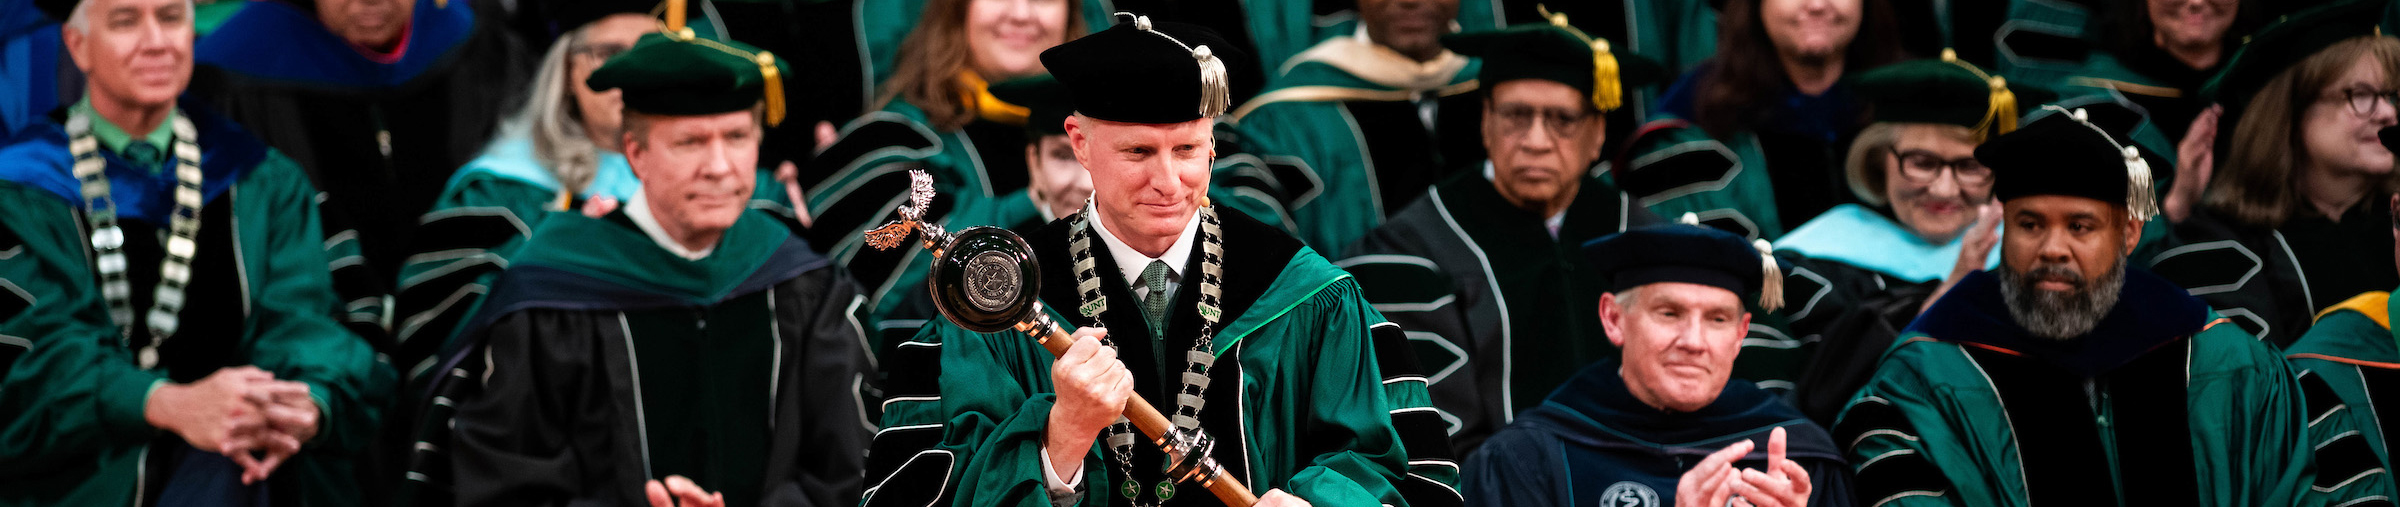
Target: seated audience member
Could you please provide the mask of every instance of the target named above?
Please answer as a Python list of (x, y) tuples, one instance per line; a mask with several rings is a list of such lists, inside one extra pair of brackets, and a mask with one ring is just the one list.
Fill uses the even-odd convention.
[[(1464, 164), (1350, 249), (1356, 256), (1341, 261), (1389, 318), (1410, 332), (1427, 370), (1448, 372), (1430, 383), (1435, 407), (1458, 422), (1450, 436), (1462, 453), (1471, 449), (1588, 364), (1617, 355), (1591, 311), (1608, 286), (1574, 249), (1587, 240), (1659, 221), (1592, 168), (1601, 155), (1608, 111), (1623, 104), (1631, 89), (1664, 77), (1660, 67), (1639, 56), (1609, 51), (1607, 41), (1590, 39), (1570, 26), (1545, 22), (1501, 30), (1447, 35), (1444, 44), (1463, 54), (1482, 58), (1481, 139), (1490, 158)], [(1595, 74), (1595, 62), (1607, 62), (1610, 68)]]
[(860, 299), (855, 284), (772, 215), (749, 208), (761, 129), (784, 115), (779, 102), (761, 99), (792, 73), (780, 61), (743, 43), (695, 38), (690, 31), (671, 26), (649, 35), (593, 72), (586, 82), (596, 90), (621, 89), (625, 112), (619, 144), (643, 188), (602, 218), (556, 211), (534, 231), (461, 337), (473, 344), (468, 358), (448, 357), (440, 372), (460, 365), (450, 483), (459, 505), (599, 504), (702, 505), (849, 505), (859, 494), (863, 452), (873, 429), (860, 395), (875, 385), (861, 330), (849, 311)]
[[(927, 0), (916, 30), (909, 34), (895, 73), (882, 86), (875, 109), (841, 129), (841, 136), (797, 175), (812, 222), (807, 238), (830, 257), (840, 260), (867, 290), (866, 322), (896, 321), (909, 292), (921, 291), (931, 257), (913, 250), (878, 251), (864, 247), (861, 233), (883, 224), (906, 198), (910, 168), (929, 172), (942, 198), (926, 216), (954, 230), (977, 225), (1012, 226), (1040, 215), (1024, 193), (1027, 108), (993, 97), (988, 84), (1044, 73), (1039, 52), (1086, 33), (1081, 1), (1058, 1), (1025, 3), (965, 0)], [(911, 325), (893, 329), (898, 336), (914, 335)]]
[(2055, 81), (2036, 74), (2024, 76), (2027, 80), (2050, 85), (2071, 96), (2095, 93), (2111, 93), (2125, 97), (2146, 112), (2170, 142), (2181, 142), (2196, 121), (2215, 122), (2209, 99), (2202, 92), (2203, 86), (2226, 66), (2244, 42), (2243, 37), (2259, 27), (2258, 19), (2271, 19), (2247, 11), (2272, 8), (2265, 2), (2230, 0), (2142, 0), (2108, 3), (2099, 22), (2090, 27), (2092, 41), (2079, 69)]
[(1093, 191), (1090, 176), (1074, 152), (1070, 137), (1065, 131), (1065, 120), (1074, 114), (1071, 91), (1054, 77), (1042, 75), (992, 85), (992, 94), (1002, 100), (1027, 107), (1029, 114), (1025, 129), (1027, 141), (1024, 151), (1028, 176), (1027, 195), (1039, 211), (1038, 219), (1017, 224), (1011, 228), (1026, 232), (1079, 211), (1090, 198)]
[(2400, 86), (2400, 40), (2380, 33), (2375, 20), (2387, 1), (2345, 3), (2293, 15), (2254, 36), (2210, 88), (2233, 127), (2221, 144), (2230, 146), (2224, 158), (2190, 160), (2165, 199), (2166, 216), (2175, 222), (2173, 239), (2182, 245), (2153, 259), (2154, 271), (2194, 293), (2249, 333), (2282, 346), (2303, 335), (2317, 313), (2356, 294), (2400, 285), (2400, 271), (2380, 255), (2395, 245), (2383, 229), (2395, 215), (2381, 195), (2400, 189), (2393, 152), (2378, 139), (2377, 131), (2395, 125), (2394, 88)]
[(1750, 319), (1746, 298), (1772, 288), (1778, 261), (1739, 236), (1706, 227), (1680, 224), (1632, 229), (1584, 244), (1588, 265), (1618, 289), (1601, 297), (1596, 310), (1611, 342), (1623, 348), (1622, 357), (1584, 367), (1532, 411), (1491, 437), (1466, 463), (1462, 485), (1471, 506), (1675, 505), (1846, 506), (1853, 502), (1842, 452), (1827, 432), (1768, 391), (1730, 376)]
[(354, 506), (367, 501), (354, 474), (358, 456), (375, 433), (393, 375), (368, 344), (335, 319), (336, 300), (313, 188), (297, 163), (184, 94), (192, 76), (193, 16), (185, 0), (89, 0), (73, 3), (60, 40), (85, 81), (79, 100), (33, 125), (0, 155), (0, 300), (0, 415), (0, 505), (145, 505), (167, 499), (199, 505), (301, 504)]
[(1475, 59), (1445, 49), (1440, 38), (1450, 31), (1459, 6), (1458, 0), (1366, 0), (1358, 4), (1359, 25), (1351, 35), (1329, 38), (1281, 65), (1267, 91), (1231, 113), (1252, 150), (1295, 158), (1322, 183), (1322, 191), (1291, 209), (1304, 241), (1328, 256), (1335, 256), (1398, 209), (1422, 196), (1430, 184), (1484, 157), (1476, 130), (1479, 117)]
[(1860, 203), (1837, 205), (1774, 242), (1778, 255), (1794, 266), (1785, 279), (1789, 339), (1759, 342), (1745, 349), (1745, 369), (1751, 380), (1784, 380), (1805, 414), (1828, 426), (1899, 330), (1943, 289), (1972, 272), (1996, 267), (1998, 204), (1991, 199), (1992, 171), (1974, 159), (1973, 149), (1986, 139), (2013, 131), (2023, 111), (2050, 100), (2049, 92), (2006, 82), (1946, 52), (1943, 58), (1899, 63), (1863, 73), (1853, 81), (1857, 93), (1870, 104), (1873, 120), (1850, 146), (1844, 168), (1848, 190)]
[[(2400, 388), (2400, 340), (2391, 327), (2391, 292), (2371, 290), (2334, 305), (2317, 315), (2312, 327), (2289, 348), (2287, 357), (2307, 392), (2310, 442), (2322, 443), (2343, 439), (2363, 440), (2364, 448), (2354, 445), (2337, 446), (2349, 455), (2319, 450), (2318, 462), (2347, 464), (2318, 471), (2323, 483), (2337, 483), (2371, 474), (2389, 475), (2391, 459), (2390, 437), (2383, 421), (2400, 417), (2400, 412), (2381, 410), (2399, 402), (2388, 394)], [(2400, 194), (2388, 194), (2391, 204), (2400, 204)], [(2400, 237), (2400, 222), (2392, 223), (2393, 234)], [(2394, 249), (2394, 261), (2400, 264), (2400, 248)], [(2387, 489), (2381, 493), (2388, 498), (2399, 492)]]
[(595, 2), (561, 7), (560, 23), (575, 23), (546, 53), (522, 108), (502, 127), (501, 134), (483, 154), (459, 169), (425, 217), (395, 286), (397, 349), (390, 356), (406, 371), (416, 371), (420, 362), (430, 360), (473, 310), (498, 273), (550, 211), (565, 209), (572, 203), (600, 200), (603, 207), (629, 198), (640, 188), (619, 148), (622, 103), (620, 91), (595, 91), (583, 83), (608, 58), (626, 50), (643, 34), (656, 31), (660, 21), (646, 14), (656, 2), (634, 0), (619, 3)]
[(2136, 505), (2292, 505), (2313, 497), (2358, 498), (2380, 493), (2389, 479), (2333, 484), (2340, 474), (2311, 475), (2312, 442), (2305, 440), (2304, 394), (2275, 348), (2242, 332), (2179, 287), (2128, 264), (2142, 228), (2156, 210), (2147, 161), (2078, 110), (2072, 112), (2054, 111), (1976, 148), (1976, 158), (1995, 172), (1994, 195), (2003, 204), (2002, 268), (1964, 277), (1912, 323), (1843, 412), (1833, 432), (1856, 468), (1856, 497), (1906, 505), (2017, 505), (2051, 503)]
[(1891, 9), (1884, 0), (1729, 0), (1724, 3), (1716, 55), (1689, 72), (1665, 91), (1656, 116), (1630, 143), (1616, 181), (1663, 217), (1696, 212), (1703, 223), (1755, 239), (1775, 240), (1791, 228), (1845, 201), (1839, 158), (1864, 123), (1864, 108), (1843, 78), (1901, 59)]
[(532, 55), (500, 22), (477, 22), (482, 18), (497, 19), (496, 3), (441, 0), (272, 0), (250, 2), (199, 43), (194, 60), (212, 76), (208, 96), (224, 105), (228, 115), (301, 164), (317, 187), (329, 195), (329, 217), (355, 227), (365, 263), (380, 282), (395, 279), (418, 220), (439, 196), (452, 173), (478, 154), (495, 135), (504, 101), (523, 91)]

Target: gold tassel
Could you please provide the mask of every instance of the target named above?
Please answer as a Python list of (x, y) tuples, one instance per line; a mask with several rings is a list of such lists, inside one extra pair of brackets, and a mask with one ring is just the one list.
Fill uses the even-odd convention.
[(2013, 92), (2009, 90), (2003, 77), (1991, 76), (1987, 79), (1990, 86), (1989, 108), (1986, 121), (1993, 127), (1989, 130), (1977, 129), (1978, 142), (2000, 135), (2004, 135), (2018, 129), (2018, 106)]
[(1590, 36), (1572, 26), (1566, 14), (1550, 12), (1545, 5), (1537, 4), (1537, 13), (1551, 24), (1587, 42), (1591, 47), (1594, 72), (1594, 80), (1591, 102), (1602, 112), (1612, 111), (1622, 106), (1623, 102), (1622, 82), (1618, 63), (1607, 40)]
[(1971, 64), (1958, 59), (1954, 49), (1944, 48), (1940, 56), (1942, 61), (1954, 64), (1985, 80), (1990, 88), (1986, 115), (1972, 131), (1978, 145), (1993, 137), (2013, 132), (2018, 127), (2019, 107), (2013, 92), (2008, 89), (2004, 77), (1988, 74)]
[(760, 71), (765, 83), (764, 98), (766, 106), (766, 126), (778, 126), (785, 116), (784, 95), (779, 70), (775, 63), (775, 58), (770, 52), (762, 50), (755, 55), (754, 59), (760, 66)]
[[(665, 12), (665, 32), (672, 34), (677, 34), (685, 32), (686, 26), (686, 7), (685, 0), (665, 0), (666, 7)], [(691, 36), (685, 35), (686, 40)]]
[(1592, 94), (1592, 102), (1602, 112), (1612, 111), (1622, 106), (1622, 89), (1617, 60), (1611, 51), (1610, 44), (1604, 39), (1594, 39), (1590, 41), (1594, 71), (1594, 86)]
[(1230, 95), (1228, 71), (1223, 61), (1213, 55), (1213, 51), (1204, 44), (1192, 48), (1192, 53), (1200, 65), (1201, 94), (1198, 113), (1203, 117), (1216, 117), (1225, 113), (1230, 107)]
[(1772, 312), (1780, 309), (1784, 305), (1783, 282), (1782, 270), (1772, 254), (1772, 245), (1764, 239), (1755, 239), (1752, 245), (1761, 255), (1763, 274), (1759, 304), (1764, 311)]

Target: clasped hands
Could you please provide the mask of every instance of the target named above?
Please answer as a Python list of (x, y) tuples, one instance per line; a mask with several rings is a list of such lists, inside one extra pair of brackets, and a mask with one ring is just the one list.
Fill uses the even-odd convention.
[(161, 383), (144, 402), (144, 417), (150, 425), (176, 434), (194, 448), (226, 456), (242, 467), (241, 481), (246, 485), (261, 482), (315, 437), (319, 429), (320, 411), (306, 383), (276, 379), (273, 374), (252, 366), (226, 367), (192, 383)]

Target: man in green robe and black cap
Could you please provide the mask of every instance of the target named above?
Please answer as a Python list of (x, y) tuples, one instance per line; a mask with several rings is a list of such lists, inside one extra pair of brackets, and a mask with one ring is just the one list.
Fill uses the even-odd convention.
[(1027, 237), (1040, 266), (1040, 299), (1077, 341), (1059, 358), (1020, 333), (977, 334), (938, 320), (886, 360), (922, 357), (906, 378), (894, 378), (875, 447), (870, 456), (865, 505), (1218, 505), (1198, 484), (1176, 484), (1162, 474), (1163, 453), (1116, 420), (1137, 391), (1184, 431), (1202, 431), (1215, 438), (1214, 458), (1269, 505), (1420, 505), (1457, 502), (1455, 470), (1433, 413), (1424, 408), (1422, 375), (1396, 366), (1412, 364), (1401, 331), (1370, 308), (1346, 273), (1294, 239), (1240, 213), (1221, 212), (1204, 198), (1210, 177), (1213, 125), (1229, 105), (1225, 41), (1207, 29), (1120, 13), (1127, 22), (1044, 52), (1044, 65), (1071, 90), (1076, 111), (1063, 125), (1094, 186), (1091, 204)]
[(374, 434), (393, 374), (371, 347), (341, 324), (317, 204), (318, 193), (296, 162), (184, 95), (192, 77), (193, 11), (186, 0), (89, 0), (75, 3), (61, 41), (87, 81), (78, 101), (19, 133), (0, 154), (0, 310), (0, 463), (0, 505), (150, 505), (166, 498), (198, 505), (273, 504), (356, 505), (363, 502), (354, 460)]
[(1857, 499), (1888, 505), (2019, 505), (2052, 503), (2139, 505), (2281, 505), (2365, 496), (2385, 477), (2355, 481), (2312, 473), (2302, 390), (2274, 348), (2251, 337), (2173, 284), (2127, 263), (2146, 221), (2157, 213), (2148, 161), (2079, 111), (2050, 108), (2051, 113), (1975, 149), (1976, 158), (1995, 172), (1994, 196), (2003, 202), (2002, 268), (1965, 277), (1917, 318), (1886, 353), (1874, 375), (1844, 410), (1833, 431), (1856, 469)]
[(460, 505), (599, 504), (848, 506), (858, 494), (862, 454), (872, 429), (861, 393), (876, 384), (854, 311), (862, 301), (855, 283), (774, 217), (749, 207), (762, 126), (782, 119), (779, 89), (791, 75), (776, 56), (741, 43), (706, 39), (672, 25), (605, 63), (587, 80), (594, 90), (623, 89), (625, 157), (644, 187), (618, 209), (597, 219), (570, 211), (553, 212), (528, 238), (460, 338), (464, 348), (446, 354), (438, 368), (457, 385), (438, 391), (457, 408), (453, 441), (430, 446), (451, 449), (450, 485)]
[(1358, 276), (1373, 303), (1409, 332), (1418, 358), (1427, 361), (1435, 407), (1454, 422), (1451, 438), (1463, 455), (1520, 413), (1541, 404), (1544, 397), (1584, 366), (1616, 355), (1592, 310), (1608, 286), (1577, 251), (1578, 245), (1598, 237), (1660, 221), (1593, 168), (1606, 141), (1607, 114), (1633, 96), (1632, 89), (1665, 76), (1662, 68), (1643, 57), (1611, 51), (1608, 41), (1590, 38), (1559, 16), (1548, 22), (1445, 36), (1444, 44), (1459, 53), (1482, 58), (1481, 143), (1490, 156), (1425, 189), (1425, 194), (1357, 243), (1341, 265)]

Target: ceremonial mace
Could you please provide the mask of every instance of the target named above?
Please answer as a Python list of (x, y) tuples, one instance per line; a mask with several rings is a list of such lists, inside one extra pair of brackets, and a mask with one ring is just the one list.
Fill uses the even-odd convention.
[[(1038, 297), (1040, 281), (1039, 268), (1029, 244), (1013, 232), (998, 227), (976, 226), (951, 234), (922, 217), (935, 195), (931, 176), (921, 170), (912, 170), (909, 202), (898, 210), (901, 219), (865, 233), (866, 243), (881, 251), (899, 247), (913, 231), (921, 234), (922, 246), (935, 254), (927, 286), (940, 313), (958, 326), (979, 333), (1015, 331), (1033, 338), (1055, 356), (1065, 355), (1074, 340), (1052, 321)], [(1197, 429), (1178, 431), (1164, 415), (1137, 393), (1128, 399), (1122, 416), (1167, 455), (1166, 476), (1176, 482), (1197, 481), (1227, 506), (1247, 507), (1257, 502), (1255, 495), (1209, 456), (1214, 439)]]

